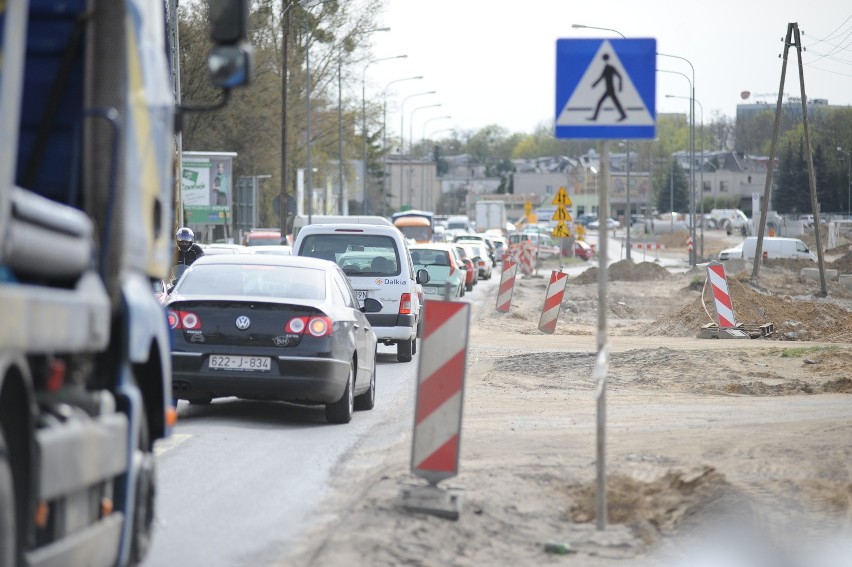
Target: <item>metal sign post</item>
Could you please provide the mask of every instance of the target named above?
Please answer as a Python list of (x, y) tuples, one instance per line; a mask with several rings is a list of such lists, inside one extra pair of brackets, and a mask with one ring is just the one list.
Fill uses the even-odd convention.
[[(555, 136), (562, 139), (602, 139), (599, 202), (599, 219), (609, 218), (609, 207), (610, 139), (651, 139), (655, 137), (656, 117), (655, 105), (656, 83), (656, 39), (561, 39), (557, 41)], [(607, 323), (608, 229), (604, 227), (599, 233), (598, 306), (597, 361), (592, 374), (598, 385), (597, 395), (596, 522), (598, 530), (604, 530), (607, 522), (606, 477), (606, 389), (608, 362)]]

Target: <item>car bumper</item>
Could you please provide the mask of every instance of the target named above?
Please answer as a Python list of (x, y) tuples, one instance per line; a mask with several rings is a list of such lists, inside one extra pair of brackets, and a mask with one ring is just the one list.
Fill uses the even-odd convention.
[(370, 322), (379, 342), (408, 340), (416, 337), (416, 320), (415, 315), (411, 314), (407, 315), (397, 315), (367, 314), (368, 321)]
[(272, 358), (270, 372), (211, 370), (207, 367), (207, 356), (203, 354), (172, 352), (172, 381), (174, 398), (186, 399), (231, 396), (311, 403), (333, 403), (342, 398), (352, 364), (348, 361), (318, 358), (280, 356)]

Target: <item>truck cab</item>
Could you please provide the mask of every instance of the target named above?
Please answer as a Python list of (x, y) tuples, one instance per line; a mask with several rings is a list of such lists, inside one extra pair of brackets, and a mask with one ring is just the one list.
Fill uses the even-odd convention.
[[(167, 277), (173, 252), (176, 131), (178, 109), (169, 59), (166, 3), (156, 0), (15, 0), (0, 7), (0, 130), (4, 144), (0, 157), (0, 340), (0, 565), (120, 566), (141, 562), (150, 541), (155, 502), (154, 441), (168, 435), (176, 415), (171, 404), (170, 344), (165, 315), (151, 285)], [(241, 85), (247, 51), (227, 28), (244, 28), (249, 10), (245, 0), (219, 2), (211, 13), (214, 31), (224, 42), (214, 48), (214, 83)]]

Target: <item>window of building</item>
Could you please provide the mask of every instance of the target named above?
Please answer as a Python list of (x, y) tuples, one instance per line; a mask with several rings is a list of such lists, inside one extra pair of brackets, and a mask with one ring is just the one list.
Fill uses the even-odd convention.
[(720, 193), (727, 193), (729, 189), (728, 186), (728, 182), (726, 181), (720, 181), (719, 189)]
[(712, 190), (712, 182), (708, 180), (703, 182), (703, 192), (711, 192)]

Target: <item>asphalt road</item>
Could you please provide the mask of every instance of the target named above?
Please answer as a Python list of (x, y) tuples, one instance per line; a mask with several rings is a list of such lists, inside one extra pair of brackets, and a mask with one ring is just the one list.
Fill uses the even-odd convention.
[[(317, 520), (318, 502), (329, 496), (328, 481), (343, 462), (365, 445), (393, 445), (412, 427), (418, 352), (411, 363), (397, 363), (395, 347), (380, 346), (377, 370), (377, 401), (374, 410), (357, 412), (348, 425), (328, 425), (321, 406), (309, 407), (273, 402), (255, 402), (229, 398), (216, 400), (209, 406), (192, 406), (181, 400), (178, 410), (180, 418), (171, 437), (157, 443), (157, 509), (153, 542), (143, 567), (203, 565), (207, 567), (257, 566), (275, 563), (297, 543), (299, 536)], [(471, 301), (485, 296), (499, 283), (499, 270), (490, 281), (482, 282), (463, 298)]]

